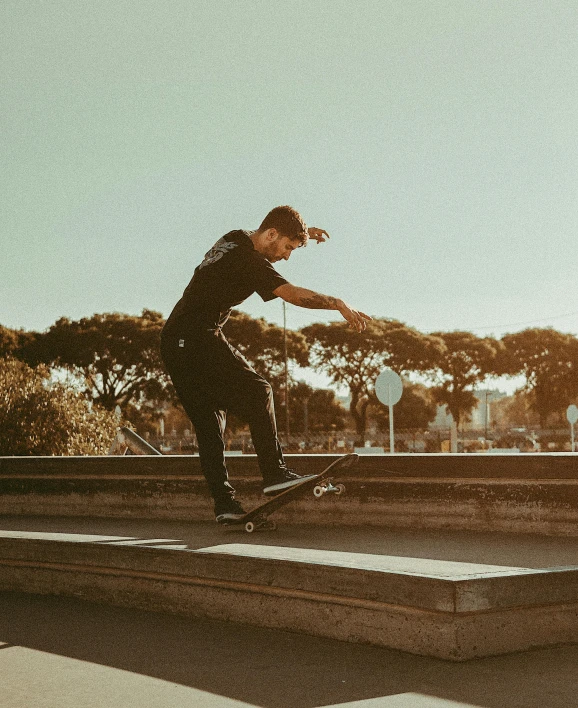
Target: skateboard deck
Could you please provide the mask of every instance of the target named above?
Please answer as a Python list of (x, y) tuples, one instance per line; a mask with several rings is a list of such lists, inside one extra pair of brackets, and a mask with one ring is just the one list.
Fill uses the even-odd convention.
[(341, 484), (334, 485), (332, 481), (336, 471), (348, 468), (355, 464), (358, 458), (358, 454), (352, 453), (343, 456), (333, 462), (319, 474), (313, 476), (294, 486), (289, 488), (270, 498), (262, 504), (252, 509), (239, 519), (233, 522), (228, 522), (222, 526), (227, 530), (243, 530), (249, 533), (259, 530), (276, 530), (276, 522), (267, 520), (271, 514), (288, 503), (312, 491), (315, 497), (319, 498), (328, 493), (340, 495), (345, 491), (345, 486)]

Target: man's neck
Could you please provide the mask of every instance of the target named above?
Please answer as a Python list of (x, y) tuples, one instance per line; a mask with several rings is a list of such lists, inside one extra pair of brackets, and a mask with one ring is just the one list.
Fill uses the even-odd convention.
[(266, 245), (264, 238), (264, 234), (267, 232), (261, 233), (257, 231), (249, 232), (249, 237), (252, 242), (254, 247), (257, 252), (263, 253)]

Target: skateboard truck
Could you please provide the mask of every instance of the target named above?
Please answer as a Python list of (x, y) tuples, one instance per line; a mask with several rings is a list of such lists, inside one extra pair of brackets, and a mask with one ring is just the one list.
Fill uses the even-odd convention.
[(263, 516), (264, 517), (256, 517), (253, 521), (249, 521), (245, 523), (244, 528), (247, 533), (252, 533), (256, 531), (264, 531), (275, 530), (277, 529), (277, 525), (275, 521), (269, 521), (267, 517)]
[(223, 524), (224, 530), (239, 530), (243, 529), (248, 533), (252, 533), (256, 531), (272, 531), (277, 529), (277, 525), (275, 521), (270, 521), (266, 515), (259, 515), (244, 523), (242, 519), (238, 521), (231, 521)]
[(314, 496), (318, 498), (322, 497), (324, 494), (329, 493), (335, 494), (337, 497), (345, 492), (345, 485), (341, 483), (333, 486), (332, 480), (329, 479), (314, 487), (313, 492)]

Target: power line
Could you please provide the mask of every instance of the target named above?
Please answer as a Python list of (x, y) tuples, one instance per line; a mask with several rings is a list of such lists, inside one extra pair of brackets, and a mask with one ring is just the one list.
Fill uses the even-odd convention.
[[(469, 331), (480, 330), (492, 330), (513, 327), (523, 326), (542, 323), (566, 318), (576, 316), (578, 316), (578, 311), (547, 317), (534, 320), (513, 322), (509, 323), (481, 326), (468, 327)], [(301, 309), (288, 304), (287, 310), (299, 311)]]
[(528, 325), (555, 320), (578, 315), (578, 311), (574, 312), (543, 318), (536, 320), (527, 321), (496, 325), (489, 326), (473, 327), (470, 329), (476, 330), (499, 329), (507, 327), (511, 327)]

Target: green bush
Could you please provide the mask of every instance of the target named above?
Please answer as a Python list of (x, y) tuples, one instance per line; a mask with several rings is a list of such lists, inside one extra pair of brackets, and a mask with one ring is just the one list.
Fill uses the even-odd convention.
[(106, 454), (115, 436), (118, 424), (114, 413), (91, 405), (81, 394), (59, 383), (50, 383), (48, 368), (40, 366), (34, 369), (15, 359), (0, 359), (0, 455), (85, 455)]

